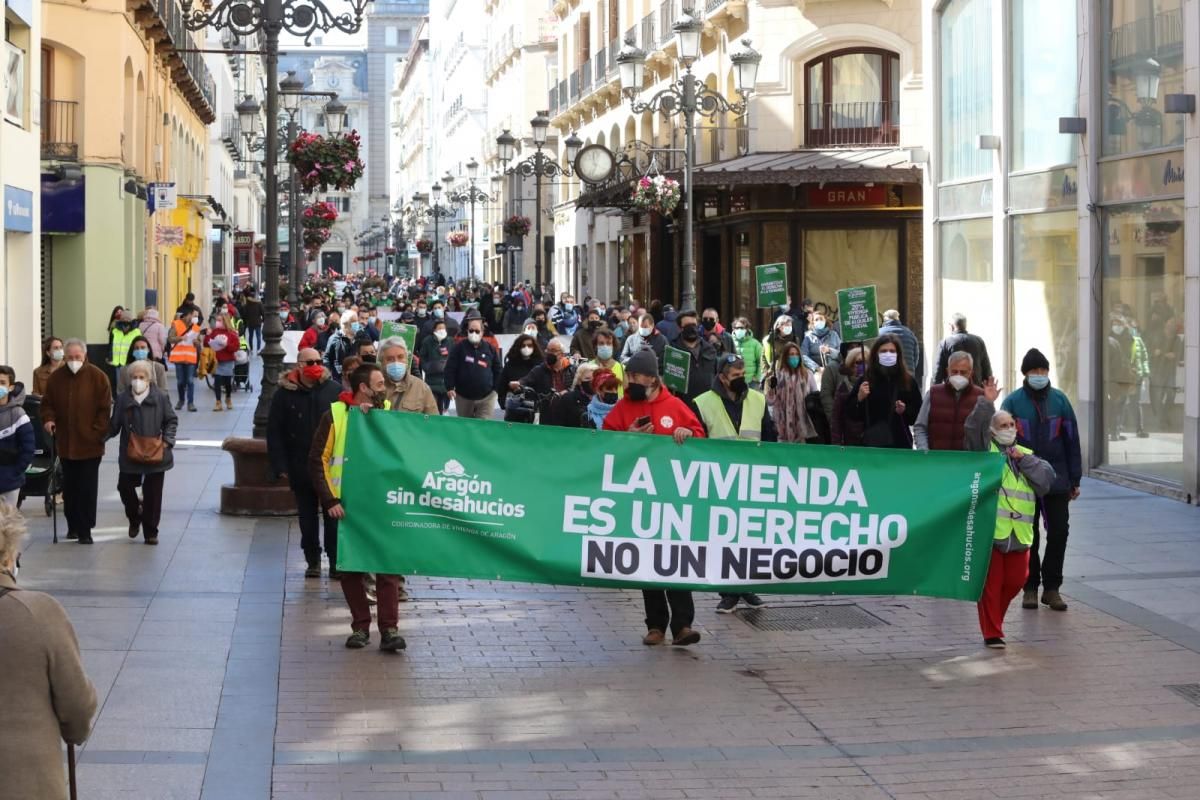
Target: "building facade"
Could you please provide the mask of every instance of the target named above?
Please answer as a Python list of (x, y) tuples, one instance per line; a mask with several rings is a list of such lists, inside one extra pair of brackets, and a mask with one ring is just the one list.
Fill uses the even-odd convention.
[(1020, 386), (1019, 364), (1026, 350), (1037, 346), (1051, 361), (1051, 378), (1075, 403), (1083, 431), (1087, 465), (1093, 473), (1193, 500), (1200, 490), (1200, 247), (1200, 123), (1193, 109), (1200, 90), (1200, 3), (1195, 0), (1117, 0), (1034, 2), (1030, 0), (925, 0), (926, 58), (933, 68), (929, 117), (933, 135), (926, 193), (927, 343), (943, 335), (949, 314), (964, 312), (971, 330), (985, 337), (1002, 385)]

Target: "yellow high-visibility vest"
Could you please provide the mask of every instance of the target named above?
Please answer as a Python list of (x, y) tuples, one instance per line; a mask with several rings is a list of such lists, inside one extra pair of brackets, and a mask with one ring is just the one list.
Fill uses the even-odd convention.
[[(333, 431), (333, 446), (331, 455), (326, 464), (326, 474), (331, 491), (336, 498), (340, 499), (345, 445), (346, 441), (348, 412), (349, 408), (345, 403), (339, 401), (333, 403), (330, 408)], [(383, 410), (391, 410), (390, 401), (385, 400)]]
[[(1004, 541), (1015, 535), (1017, 541), (1027, 548), (1031, 546), (1034, 538), (1034, 525), (1036, 509), (1036, 495), (1031, 485), (1024, 476), (1014, 472), (1006, 461), (997, 508), (997, 519), (994, 538), (999, 541)], [(1031, 449), (1016, 445), (1017, 449), (1025, 455), (1033, 454)], [(991, 445), (991, 452), (1001, 452), (994, 442)]]
[(708, 432), (708, 439), (738, 439), (752, 441), (761, 441), (761, 424), (766, 408), (765, 396), (760, 392), (750, 389), (742, 401), (742, 417), (739, 430), (735, 430), (732, 422), (724, 406), (724, 401), (716, 392), (711, 390), (700, 395), (695, 402)]

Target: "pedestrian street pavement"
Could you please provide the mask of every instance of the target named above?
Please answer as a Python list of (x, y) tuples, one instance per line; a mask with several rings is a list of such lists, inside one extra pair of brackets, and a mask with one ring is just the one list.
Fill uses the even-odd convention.
[(696, 595), (701, 644), (687, 649), (644, 648), (640, 595), (636, 592), (410, 577), (411, 601), (400, 608), (407, 652), (389, 656), (374, 649), (347, 651), (348, 617), (337, 582), (305, 579), (295, 519), (231, 518), (217, 513), (220, 485), (232, 478), (231, 460), (217, 445), (229, 434), (249, 435), (257, 389), (254, 396), (237, 395), (233, 412), (214, 413), (206, 393), (197, 413), (182, 412), (175, 467), (167, 477), (159, 547), (128, 540), (116, 490), (115, 447), (101, 469), (101, 509), (95, 546), (51, 542), (50, 523), (36, 500), (25, 507), (32, 526), (20, 578), (25, 587), (50, 591), (68, 610), (102, 702), (92, 736), (80, 754), (80, 797), (90, 800), (331, 800), (338, 798), (598, 799), (603, 798), (844, 798), (919, 800), (938, 798), (1193, 798), (1200, 792), (1200, 508), (1089, 480), (1075, 506), (1064, 590), (1069, 612), (1010, 610), (1007, 652), (982, 649), (973, 604), (917, 598), (778, 597), (758, 621), (793, 621), (799, 630), (759, 630), (752, 614), (716, 615), (716, 595)]

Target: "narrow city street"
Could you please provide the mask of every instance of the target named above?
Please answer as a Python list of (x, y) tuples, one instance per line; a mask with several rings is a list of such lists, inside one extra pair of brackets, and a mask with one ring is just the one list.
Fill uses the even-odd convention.
[(981, 648), (974, 605), (917, 598), (779, 597), (767, 611), (713, 614), (716, 597), (697, 596), (701, 645), (687, 649), (643, 648), (640, 598), (633, 592), (413, 578), (400, 623), (409, 649), (398, 656), (343, 648), (349, 618), (336, 582), (305, 579), (295, 519), (244, 519), (218, 515), (220, 485), (233, 476), (221, 439), (251, 430), (255, 395), (235, 396), (235, 412), (183, 412), (175, 467), (168, 475), (160, 546), (128, 540), (117, 495), (113, 446), (102, 470), (100, 519), (94, 547), (51, 541), (51, 527), (35, 499), (24, 507), (32, 525), (20, 572), (22, 585), (50, 592), (67, 607), (102, 702), (94, 732), (81, 754), (80, 797), (159, 800), (331, 800), (335, 798), (694, 798), (777, 797), (922, 799), (1007, 797), (1188, 798), (1200, 779), (1200, 510), (1094, 481), (1085, 481), (1068, 553), (1067, 612), (1011, 610), (1006, 653)]

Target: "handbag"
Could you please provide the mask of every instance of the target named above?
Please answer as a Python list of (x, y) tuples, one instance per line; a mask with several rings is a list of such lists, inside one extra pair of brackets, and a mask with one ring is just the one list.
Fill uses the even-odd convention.
[(129, 436), (126, 450), (126, 454), (130, 461), (138, 464), (155, 465), (163, 463), (165, 444), (161, 436), (147, 436), (136, 433), (133, 429), (133, 409), (131, 405), (128, 410), (128, 417), (127, 424)]

